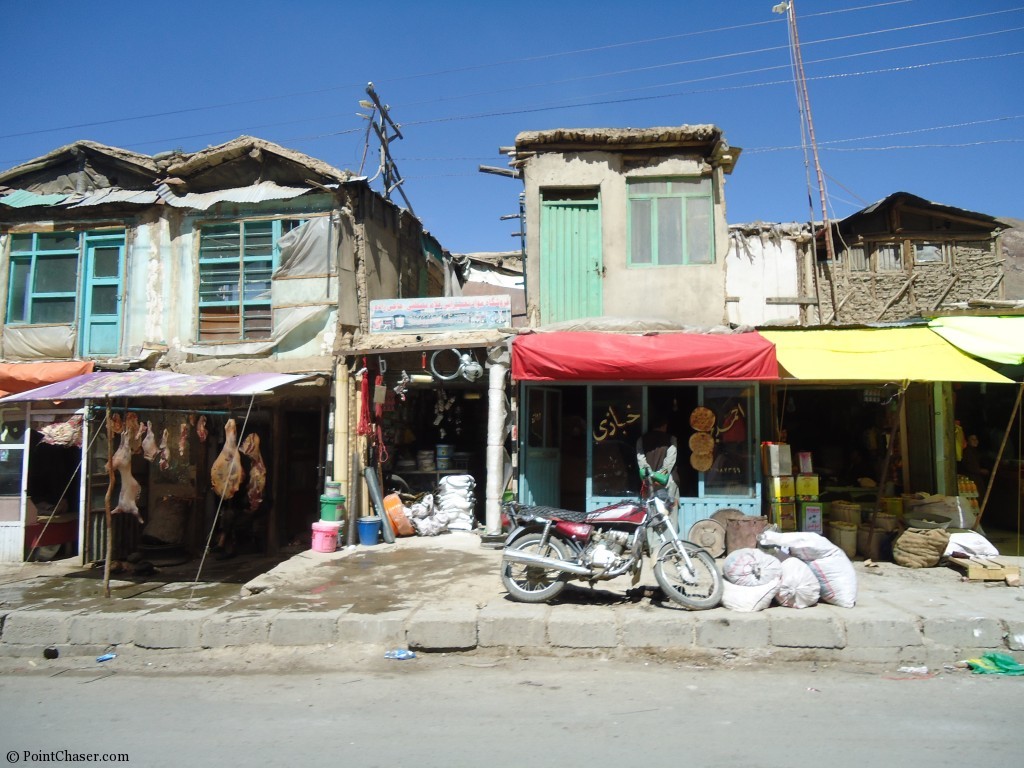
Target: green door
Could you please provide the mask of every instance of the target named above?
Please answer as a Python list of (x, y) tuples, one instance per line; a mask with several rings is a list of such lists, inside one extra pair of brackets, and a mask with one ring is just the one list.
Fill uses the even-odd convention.
[(541, 322), (545, 324), (566, 320), (598, 316), (602, 315), (602, 287), (603, 271), (600, 209), (597, 189), (575, 190), (544, 190), (541, 209), (540, 302)]
[(85, 262), (83, 272), (83, 294), (80, 343), (82, 356), (115, 355), (119, 352), (121, 327), (120, 312), (122, 285), (122, 267), (124, 254), (125, 238), (123, 233), (107, 235), (91, 233), (85, 235)]

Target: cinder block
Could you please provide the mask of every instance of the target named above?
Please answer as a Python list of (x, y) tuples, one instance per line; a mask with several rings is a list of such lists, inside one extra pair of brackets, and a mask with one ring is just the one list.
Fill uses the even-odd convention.
[(550, 645), (558, 647), (589, 648), (604, 648), (618, 646), (617, 627), (615, 612), (604, 608), (593, 608), (586, 606), (561, 605), (552, 608), (547, 621), (547, 634)]
[(217, 608), (192, 610), (174, 609), (163, 611), (154, 611), (139, 617), (136, 621), (135, 644), (147, 648), (202, 648), (202, 622), (217, 614)]
[(1003, 628), (1001, 622), (995, 619), (976, 617), (945, 616), (926, 618), (922, 621), (922, 629), (924, 638), (938, 645), (956, 648), (981, 648), (988, 649), (1004, 647), (1003, 636)]
[(1006, 638), (1006, 643), (1009, 650), (1014, 651), (1020, 651), (1024, 650), (1024, 621), (1006, 621), (1006, 627), (1007, 631)]
[(69, 619), (78, 613), (46, 608), (28, 608), (23, 610), (15, 610), (8, 614), (3, 625), (2, 640), (4, 644), (26, 644), (46, 646), (52, 644), (67, 643), (69, 639)]
[(270, 643), (281, 646), (302, 646), (334, 643), (337, 639), (338, 621), (344, 611), (313, 612), (284, 611), (277, 614), (271, 623), (269, 638)]
[(689, 648), (694, 646), (696, 621), (694, 614), (683, 610), (665, 609), (653, 609), (628, 616), (622, 627), (622, 643), (624, 647), (643, 648), (663, 647), (668, 648)]
[(477, 647), (477, 616), (478, 610), (475, 606), (453, 606), (441, 608), (423, 607), (413, 612), (407, 623), (407, 640), (409, 648), (442, 650), (453, 649), (471, 649)]
[(278, 611), (238, 612), (219, 613), (205, 620), (201, 629), (201, 642), (203, 647), (215, 648), (246, 645), (268, 643), (271, 623)]
[(842, 621), (823, 612), (815, 612), (815, 608), (801, 609), (789, 609), (780, 607), (767, 611), (770, 624), (771, 645), (782, 647), (838, 649), (844, 648), (847, 644), (844, 627)]
[(406, 623), (411, 613), (409, 608), (376, 614), (365, 614), (346, 612), (339, 617), (337, 627), (338, 642), (344, 644), (386, 644), (405, 645), (407, 640)]
[(532, 648), (541, 647), (546, 644), (546, 623), (551, 607), (546, 604), (527, 604), (499, 601), (483, 607), (478, 614), (478, 644), (482, 647), (519, 647)]
[(764, 648), (770, 644), (770, 631), (769, 622), (761, 612), (749, 613), (730, 611), (723, 609), (715, 609), (714, 614), (703, 615), (698, 618), (695, 631), (695, 644), (701, 648)]
[(137, 621), (146, 612), (97, 611), (76, 614), (69, 619), (69, 643), (76, 645), (126, 645), (134, 643)]
[(862, 613), (858, 608), (855, 613), (845, 620), (846, 640), (848, 648), (898, 648), (920, 646), (923, 642), (923, 635), (919, 628), (917, 619), (909, 615), (884, 615), (869, 613)]

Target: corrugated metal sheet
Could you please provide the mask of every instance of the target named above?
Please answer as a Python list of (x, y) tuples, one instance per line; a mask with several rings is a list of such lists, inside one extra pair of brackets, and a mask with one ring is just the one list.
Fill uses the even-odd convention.
[(115, 203), (123, 203), (143, 205), (148, 205), (156, 203), (160, 196), (154, 191), (145, 191), (110, 188), (86, 195), (79, 201), (69, 205), (68, 207), (75, 208), (87, 207)]
[(167, 184), (161, 184), (157, 189), (158, 197), (173, 207), (205, 210), (221, 202), (248, 203), (256, 203), (272, 200), (291, 199), (311, 191), (310, 187), (289, 187), (281, 186), (271, 181), (265, 181), (249, 186), (215, 191), (204, 193), (188, 193), (184, 195), (177, 195)]
[(55, 194), (41, 195), (25, 190), (16, 190), (16, 191), (0, 199), (0, 203), (9, 207), (16, 208), (24, 208), (38, 206), (51, 206), (64, 202), (69, 196), (65, 194)]

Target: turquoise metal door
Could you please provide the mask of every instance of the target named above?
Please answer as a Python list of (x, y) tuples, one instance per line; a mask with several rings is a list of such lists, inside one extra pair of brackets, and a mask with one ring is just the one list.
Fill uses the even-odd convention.
[(526, 421), (521, 433), (525, 436), (525, 459), (523, 468), (521, 501), (526, 504), (559, 506), (561, 502), (560, 484), (561, 468), (561, 394), (558, 390), (541, 387), (528, 387), (526, 391), (527, 407), (525, 411)]
[(546, 324), (559, 321), (602, 315), (602, 291), (603, 265), (601, 231), (601, 217), (597, 190), (550, 190), (544, 192), (541, 209), (540, 309), (542, 322)]
[(119, 352), (121, 325), (120, 313), (125, 234), (107, 235), (90, 233), (85, 235), (83, 281), (83, 295), (80, 340), (81, 356), (106, 355), (115, 355)]

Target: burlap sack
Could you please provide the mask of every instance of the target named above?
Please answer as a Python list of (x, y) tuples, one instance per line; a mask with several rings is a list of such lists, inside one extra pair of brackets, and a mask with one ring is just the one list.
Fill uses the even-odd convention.
[(895, 563), (904, 567), (915, 568), (934, 567), (938, 564), (949, 542), (949, 533), (943, 529), (929, 529), (909, 528), (897, 538), (893, 546), (893, 558)]

